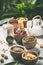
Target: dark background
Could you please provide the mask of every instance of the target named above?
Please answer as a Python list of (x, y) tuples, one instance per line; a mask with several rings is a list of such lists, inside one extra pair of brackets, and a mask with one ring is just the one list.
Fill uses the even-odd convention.
[[(0, 20), (8, 17), (13, 17), (16, 18), (22, 16), (28, 17), (29, 19), (32, 19), (33, 16), (35, 16), (35, 15), (41, 15), (42, 18), (43, 20), (43, 0), (0, 0)], [(34, 2), (34, 3), (33, 2)], [(33, 4), (32, 3), (33, 3)]]

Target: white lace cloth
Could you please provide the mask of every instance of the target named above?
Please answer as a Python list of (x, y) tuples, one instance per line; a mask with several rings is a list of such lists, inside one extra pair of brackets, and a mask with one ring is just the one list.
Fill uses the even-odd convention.
[[(0, 41), (3, 41), (1, 42), (3, 43), (0, 42), (0, 54), (4, 53), (3, 51), (3, 47), (4, 49), (8, 49), (9, 50), (5, 52), (5, 53), (8, 57), (8, 60), (4, 60), (4, 63), (1, 63), (0, 61), (0, 65), (3, 65), (11, 62), (14, 61), (12, 57), (11, 56), (9, 51), (10, 47), (9, 47), (7, 42), (6, 41), (6, 35), (7, 37), (6, 31), (3, 30), (2, 26), (0, 26)], [(40, 55), (43, 56), (43, 49), (41, 49), (37, 44), (36, 46), (40, 51)], [(40, 43), (43, 43), (43, 38), (42, 39), (38, 39), (36, 40)], [(43, 60), (40, 61), (39, 59), (39, 63), (42, 65), (43, 65)]]

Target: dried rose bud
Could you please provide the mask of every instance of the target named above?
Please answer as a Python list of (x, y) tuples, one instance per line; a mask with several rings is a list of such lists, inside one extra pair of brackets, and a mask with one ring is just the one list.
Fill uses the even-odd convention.
[(4, 63), (4, 59), (0, 59), (0, 62), (3, 63)]
[(4, 54), (1, 54), (2, 57), (4, 57)]
[(8, 56), (5, 55), (4, 58), (7, 59), (8, 59)]

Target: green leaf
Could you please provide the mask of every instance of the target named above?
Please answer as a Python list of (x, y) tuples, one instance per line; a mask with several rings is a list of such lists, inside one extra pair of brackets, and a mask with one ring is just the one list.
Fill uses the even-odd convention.
[(39, 57), (39, 60), (43, 60), (43, 57)]
[(15, 7), (18, 9), (23, 9), (23, 5), (21, 4), (19, 4)]
[(4, 65), (21, 65), (20, 62), (16, 61), (12, 62)]
[(31, 4), (35, 4), (37, 0), (32, 0), (31, 3)]

